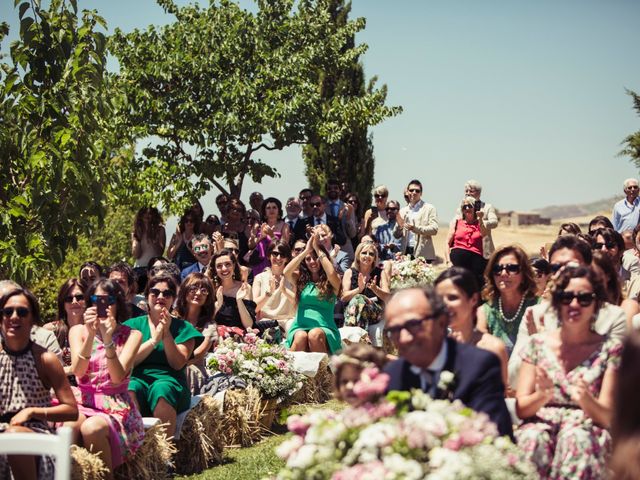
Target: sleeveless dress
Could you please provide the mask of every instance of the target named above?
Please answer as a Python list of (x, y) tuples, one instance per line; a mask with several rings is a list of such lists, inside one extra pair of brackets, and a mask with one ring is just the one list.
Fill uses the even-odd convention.
[(490, 305), (486, 302), (482, 307), (487, 318), (488, 333), (492, 334), (504, 342), (509, 358), (516, 342), (518, 330), (522, 319), (527, 308), (535, 305), (539, 303), (540, 297), (530, 297), (525, 299), (523, 306), (517, 318), (510, 322), (505, 322), (502, 317), (499, 308), (497, 299)]
[[(382, 314), (383, 306), (382, 302), (370, 288), (366, 287), (362, 293), (357, 294), (350, 300), (345, 308), (344, 321), (345, 326), (367, 329), (369, 325), (378, 323)], [(355, 268), (351, 267), (352, 272), (350, 289), (352, 290), (358, 287), (358, 278), (359, 272)], [(370, 274), (370, 280), (377, 276), (377, 284), (379, 287), (382, 271), (379, 267), (375, 267)], [(368, 301), (368, 299), (375, 299), (375, 301)]]
[(315, 328), (321, 328), (326, 335), (329, 353), (334, 354), (342, 348), (340, 334), (334, 319), (334, 310), (336, 297), (333, 293), (328, 299), (319, 296), (317, 287), (313, 282), (309, 282), (304, 288), (301, 293), (296, 317), (288, 332), (286, 343), (287, 348), (291, 348), (295, 334), (298, 330), (309, 331)]
[(565, 372), (556, 355), (547, 344), (544, 334), (533, 334), (526, 347), (521, 353), (522, 359), (545, 370), (553, 382), (553, 398), (532, 417), (525, 420), (515, 433), (518, 446), (535, 465), (541, 478), (550, 479), (576, 479), (581, 480), (607, 478), (607, 462), (611, 447), (611, 436), (607, 430), (595, 424), (571, 398), (572, 388), (581, 379), (585, 381), (591, 394), (597, 398), (600, 392), (605, 372), (609, 366), (619, 368), (622, 344), (616, 339), (605, 340), (586, 360), (569, 372)]
[[(106, 352), (102, 341), (94, 337), (88, 369), (84, 376), (78, 379), (78, 387), (81, 398), (77, 398), (79, 411), (87, 417), (99, 416), (105, 419), (109, 426), (109, 440), (114, 468), (127, 461), (143, 443), (144, 429), (141, 415), (133, 403), (128, 390), (130, 378), (130, 374), (119, 384), (113, 384), (110, 378), (107, 365)], [(131, 328), (121, 324), (112, 338), (118, 355), (129, 337)]]
[[(44, 385), (37, 370), (34, 355), (32, 351), (33, 343), (29, 342), (28, 346), (20, 352), (8, 352), (3, 341), (0, 350), (0, 434), (6, 430), (12, 417), (17, 413), (27, 407), (51, 407), (51, 390)], [(38, 479), (46, 479), (53, 478), (53, 460), (49, 457), (36, 457)], [(36, 419), (31, 419), (22, 425), (38, 433), (52, 433), (52, 430), (46, 422)], [(0, 454), (0, 477), (9, 478), (9, 469), (6, 456)]]

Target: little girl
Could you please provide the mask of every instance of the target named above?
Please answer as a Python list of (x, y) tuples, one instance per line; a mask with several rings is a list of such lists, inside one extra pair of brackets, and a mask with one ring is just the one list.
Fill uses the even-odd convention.
[(336, 398), (356, 407), (368, 402), (373, 402), (380, 396), (384, 395), (388, 381), (388, 375), (380, 372), (386, 361), (386, 357), (383, 351), (366, 344), (352, 344), (343, 349), (340, 354), (334, 357), (335, 373), (335, 382), (334, 386)]

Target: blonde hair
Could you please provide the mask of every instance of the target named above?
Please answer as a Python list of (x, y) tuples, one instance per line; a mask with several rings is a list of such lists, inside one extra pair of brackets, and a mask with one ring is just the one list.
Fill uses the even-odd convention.
[(375, 266), (378, 262), (378, 251), (375, 244), (367, 242), (361, 242), (357, 247), (354, 256), (354, 261), (352, 266), (355, 270), (360, 271), (361, 267), (360, 262), (360, 256), (362, 252), (365, 248), (369, 248), (373, 250), (375, 254), (373, 265)]

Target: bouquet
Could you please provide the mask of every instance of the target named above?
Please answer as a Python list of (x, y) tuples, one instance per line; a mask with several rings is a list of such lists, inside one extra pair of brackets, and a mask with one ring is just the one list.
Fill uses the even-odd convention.
[(258, 337), (255, 331), (250, 331), (243, 336), (241, 342), (231, 337), (223, 340), (212, 354), (208, 357), (208, 366), (210, 370), (240, 377), (246, 381), (248, 385), (253, 386), (259, 390), (264, 398), (281, 400), (293, 394), (302, 387), (302, 383), (304, 376), (293, 369), (293, 357), (284, 347), (270, 344)]
[[(391, 480), (446, 479), (500, 479), (537, 478), (533, 466), (524, 459), (519, 451), (507, 437), (499, 437), (497, 428), (484, 413), (476, 413), (458, 401), (434, 400), (420, 390), (410, 392), (391, 392), (382, 400), (337, 412), (326, 410), (313, 411), (304, 416), (293, 416), (288, 419), (288, 428), (294, 434), (277, 448), (277, 454), (286, 461), (286, 466), (278, 473), (277, 480), (314, 478), (330, 480), (379, 479)], [(366, 385), (353, 387), (358, 395), (374, 395), (387, 382), (368, 369)], [(371, 376), (376, 387), (371, 387)]]
[(405, 288), (424, 286), (433, 284), (436, 277), (436, 270), (422, 257), (411, 259), (407, 256), (402, 256), (393, 261), (390, 285), (393, 290)]

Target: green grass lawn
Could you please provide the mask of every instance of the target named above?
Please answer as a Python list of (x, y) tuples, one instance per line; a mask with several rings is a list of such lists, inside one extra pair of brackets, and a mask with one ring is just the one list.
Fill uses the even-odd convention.
[[(286, 437), (286, 426), (274, 425), (275, 435), (267, 437), (259, 443), (247, 448), (233, 448), (225, 449), (223, 464), (212, 468), (196, 475), (176, 478), (194, 480), (256, 480), (275, 475), (285, 463), (275, 455), (275, 449)], [(345, 407), (344, 403), (332, 400), (324, 404), (300, 405), (291, 406), (287, 411), (291, 414), (301, 414), (315, 408), (341, 410)]]

